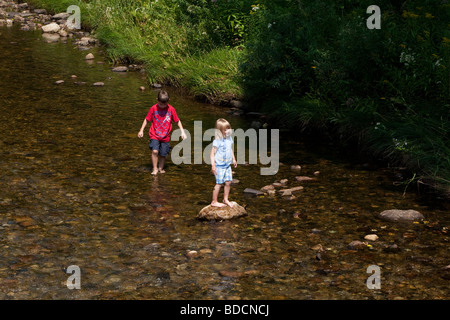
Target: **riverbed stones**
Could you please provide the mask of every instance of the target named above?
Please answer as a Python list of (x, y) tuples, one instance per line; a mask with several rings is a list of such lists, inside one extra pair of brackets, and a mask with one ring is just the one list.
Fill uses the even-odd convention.
[(247, 212), (244, 207), (241, 206), (235, 202), (232, 201), (233, 207), (226, 206), (222, 207), (214, 207), (210, 205), (207, 206), (202, 209), (197, 216), (198, 219), (203, 220), (226, 220), (239, 217), (246, 216)]
[(61, 28), (58, 24), (53, 22), (53, 23), (48, 24), (42, 27), (43, 32), (46, 33), (57, 33), (59, 32)]
[(97, 82), (92, 85), (98, 87), (103, 87), (104, 86), (104, 82)]
[(95, 59), (94, 55), (91, 53), (90, 53), (85, 56), (85, 60), (91, 60)]
[(59, 85), (64, 83), (64, 80), (59, 80), (54, 82), (56, 83), (54, 84)]
[(415, 210), (403, 210), (394, 209), (390, 210), (386, 210), (380, 213), (379, 216), (381, 219), (394, 222), (408, 222), (420, 220), (425, 218), (421, 213)]
[(299, 165), (291, 165), (290, 169), (293, 171), (299, 171), (301, 170), (301, 166)]

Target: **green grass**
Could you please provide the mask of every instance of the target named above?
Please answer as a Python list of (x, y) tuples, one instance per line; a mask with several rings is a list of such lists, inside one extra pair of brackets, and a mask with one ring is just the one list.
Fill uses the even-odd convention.
[(106, 46), (108, 55), (113, 63), (137, 63), (145, 65), (150, 82), (160, 82), (184, 88), (189, 93), (203, 100), (218, 103), (242, 96), (242, 91), (237, 77), (238, 69), (238, 62), (241, 51), (225, 46), (217, 46), (208, 38), (206, 26), (199, 24), (195, 25), (188, 21), (180, 21), (180, 15), (177, 1), (140, 1), (106, 0), (81, 1), (31, 0), (30, 3), (38, 7), (43, 7), (54, 12), (63, 12), (71, 4), (79, 5), (81, 9), (82, 26), (90, 29), (100, 42)]

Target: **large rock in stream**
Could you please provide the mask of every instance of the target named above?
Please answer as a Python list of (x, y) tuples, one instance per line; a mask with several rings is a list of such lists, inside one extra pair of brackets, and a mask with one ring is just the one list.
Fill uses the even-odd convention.
[(380, 213), (379, 216), (381, 219), (389, 221), (414, 221), (424, 219), (424, 216), (419, 212), (415, 210), (402, 210), (395, 209), (391, 210), (386, 210)]
[(233, 206), (232, 208), (228, 206), (220, 207), (214, 207), (210, 205), (203, 208), (198, 214), (197, 218), (201, 220), (226, 220), (243, 216), (247, 215), (246, 209), (235, 202), (232, 202)]

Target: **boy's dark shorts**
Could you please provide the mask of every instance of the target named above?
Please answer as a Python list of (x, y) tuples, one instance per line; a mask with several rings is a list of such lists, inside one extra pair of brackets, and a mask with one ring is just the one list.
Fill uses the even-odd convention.
[(152, 150), (157, 150), (159, 151), (159, 155), (164, 157), (168, 155), (171, 148), (170, 144), (167, 142), (162, 142), (158, 140), (152, 139), (151, 139), (149, 143), (149, 148)]

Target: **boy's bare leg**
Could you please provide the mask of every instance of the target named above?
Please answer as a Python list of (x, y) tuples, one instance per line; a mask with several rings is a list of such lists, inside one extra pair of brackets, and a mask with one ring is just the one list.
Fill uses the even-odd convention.
[(233, 204), (228, 200), (229, 192), (230, 194), (231, 185), (231, 181), (225, 181), (224, 192), (224, 200), (223, 202), (227, 205), (231, 207), (233, 207)]
[(158, 150), (153, 150), (152, 153), (152, 158), (153, 170), (151, 174), (154, 175), (156, 175), (158, 172), (158, 154), (159, 154)]
[(213, 190), (213, 195), (212, 199), (211, 206), (218, 207), (223, 207), (226, 205), (222, 203), (219, 203), (217, 199), (218, 199), (219, 191), (220, 193), (221, 186), (220, 184), (216, 184)]
[(163, 170), (165, 162), (165, 157), (161, 156), (159, 156), (159, 172), (161, 173), (165, 173), (165, 172), (164, 168)]

